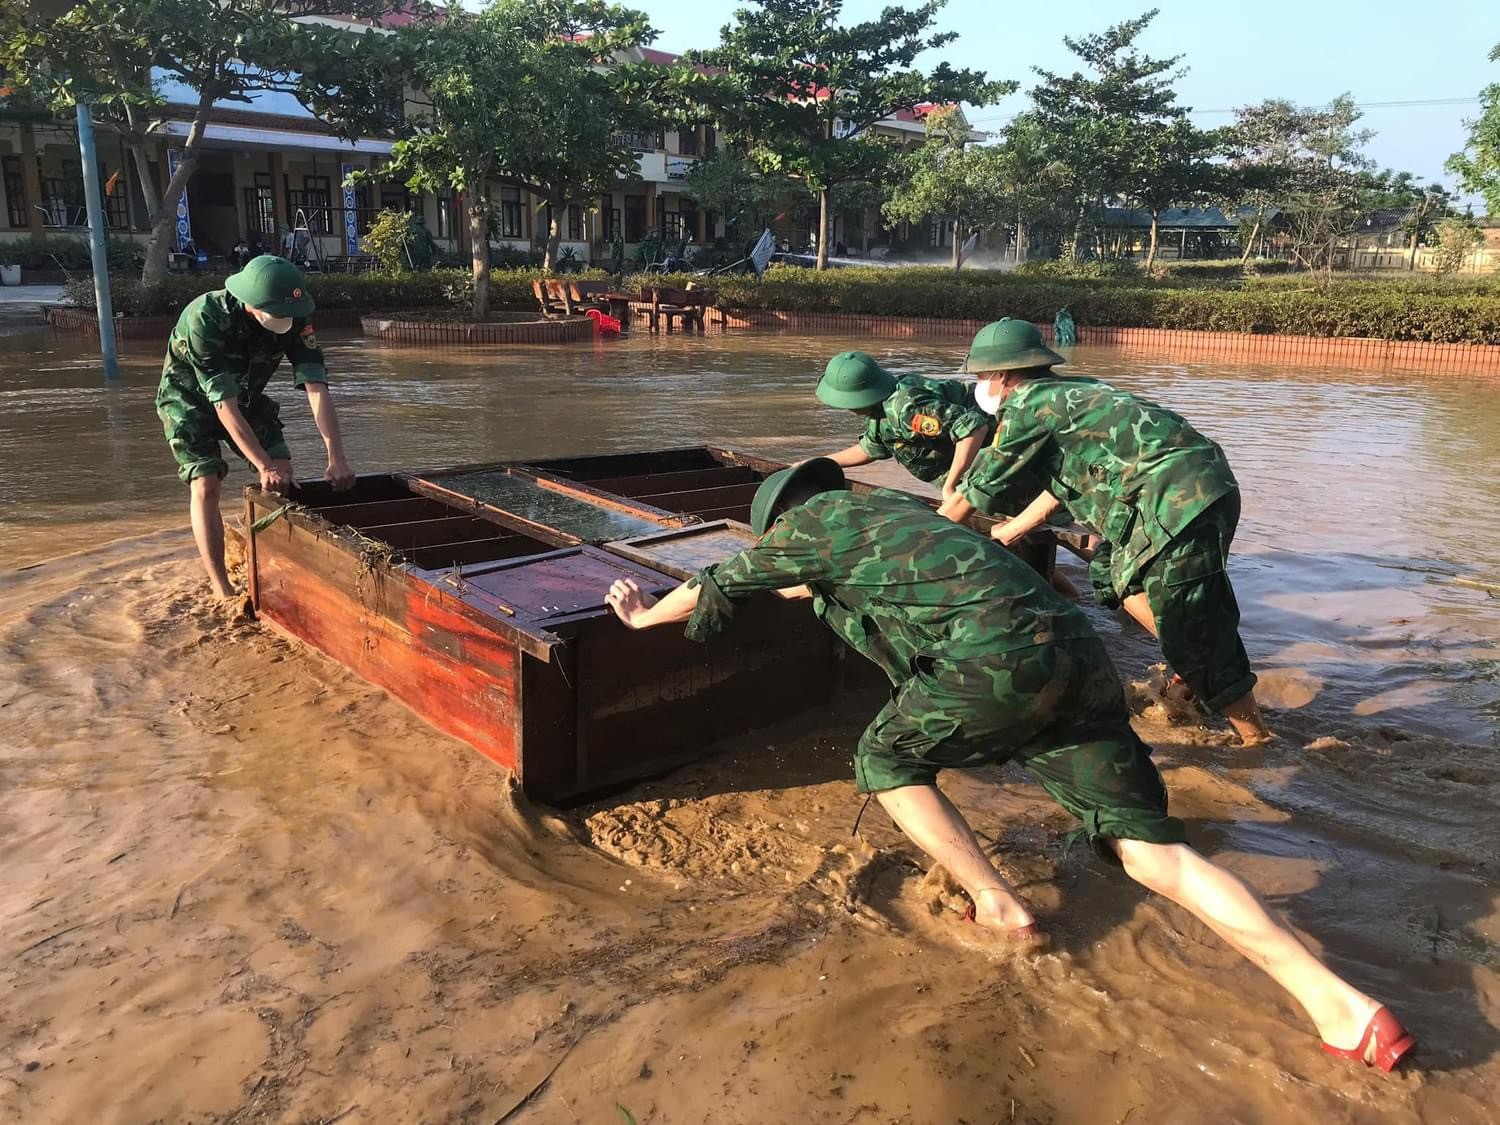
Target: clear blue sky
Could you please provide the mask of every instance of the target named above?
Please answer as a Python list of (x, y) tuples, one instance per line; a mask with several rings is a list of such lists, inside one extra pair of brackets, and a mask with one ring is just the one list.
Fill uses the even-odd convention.
[[(1178, 84), (1180, 102), (1201, 111), (1224, 110), (1277, 96), (1305, 105), (1322, 104), (1347, 90), (1361, 103), (1474, 98), (1484, 85), (1500, 81), (1500, 63), (1487, 62), (1488, 51), (1500, 41), (1500, 0), (1406, 0), (1266, 0), (1244, 5), (1182, 0), (1156, 0), (1161, 12), (1138, 44), (1152, 55), (1183, 54), (1187, 72)], [(986, 70), (991, 78), (1019, 80), (1022, 90), (999, 105), (975, 112), (976, 124), (994, 126), (1026, 105), (1025, 91), (1036, 81), (1031, 66), (1071, 72), (1075, 64), (1061, 37), (1095, 31), (1147, 9), (1150, 0), (1050, 0), (1046, 3), (1006, 3), (1001, 0), (951, 0), (939, 14), (938, 29), (958, 31), (960, 38), (923, 62), (941, 61)], [(1463, 119), (1478, 112), (1474, 101), (1459, 104), (1367, 108), (1362, 125), (1377, 131), (1366, 152), (1379, 164), (1451, 184), (1441, 165), (1464, 141)], [(648, 13), (661, 34), (655, 46), (674, 52), (712, 44), (738, 4), (730, 0), (624, 0)], [(847, 21), (871, 18), (889, 0), (848, 0), (843, 12)], [(1194, 118), (1203, 126), (1229, 122), (1229, 115), (1204, 112)]]

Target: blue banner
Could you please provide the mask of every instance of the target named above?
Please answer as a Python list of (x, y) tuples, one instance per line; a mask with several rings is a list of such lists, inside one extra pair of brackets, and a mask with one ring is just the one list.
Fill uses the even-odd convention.
[(356, 189), (347, 183), (355, 168), (352, 164), (344, 163), (342, 169), (344, 186), (343, 191), (344, 224), (346, 243), (346, 253), (350, 256), (357, 256), (360, 252), (359, 242)]
[[(184, 189), (177, 203), (175, 211), (175, 251), (183, 254), (192, 240), (187, 191)], [(168, 179), (175, 174), (181, 163), (181, 149), (169, 148), (167, 154)]]

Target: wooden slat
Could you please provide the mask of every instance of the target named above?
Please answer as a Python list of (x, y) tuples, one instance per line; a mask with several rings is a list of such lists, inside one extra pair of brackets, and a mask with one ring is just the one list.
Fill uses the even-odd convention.
[(539, 554), (551, 550), (550, 546), (524, 536), (509, 535), (486, 539), (453, 542), (418, 548), (403, 553), (412, 566), (428, 571), (442, 571), (452, 567)]
[(360, 529), (363, 535), (397, 548), (414, 548), (461, 541), (467, 539), (491, 538), (500, 530), (496, 524), (472, 516), (457, 515), (430, 519), (371, 526)]
[(463, 514), (435, 500), (416, 496), (409, 496), (402, 499), (340, 504), (315, 509), (318, 515), (336, 525), (363, 528), (385, 524), (409, 522), (416, 520)]
[(642, 501), (670, 511), (695, 514), (714, 509), (740, 505), (749, 506), (756, 492), (760, 486), (758, 482), (710, 488), (694, 489), (650, 494), (639, 497)]
[(647, 494), (725, 486), (744, 483), (758, 483), (763, 477), (749, 468), (737, 466), (719, 466), (713, 468), (641, 474), (583, 481), (593, 488), (626, 496), (640, 497)]

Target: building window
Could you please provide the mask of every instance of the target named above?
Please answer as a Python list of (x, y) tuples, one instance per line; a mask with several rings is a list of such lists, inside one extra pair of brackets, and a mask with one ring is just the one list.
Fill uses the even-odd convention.
[(518, 239), (523, 237), (523, 219), (521, 198), (519, 188), (502, 188), (499, 213), (501, 238)]
[(401, 212), (407, 212), (412, 210), (410, 193), (404, 184), (384, 182), (380, 186), (380, 209)]
[(456, 193), (450, 193), (436, 196), (436, 237), (450, 239), (457, 237), (457, 227), (456, 222), (459, 210)]
[(0, 159), (0, 168), (3, 172), (4, 191), (6, 196), (8, 224), (11, 228), (25, 228), (28, 224), (27, 207), (21, 161), (19, 156), (7, 155)]
[(668, 212), (664, 210), (660, 214), (660, 221), (661, 235), (664, 242), (669, 243), (674, 243), (682, 239), (683, 233), (682, 215), (678, 212)]
[(567, 238), (572, 241), (580, 241), (583, 237), (583, 209), (581, 204), (569, 204), (567, 215)]
[[(269, 239), (277, 233), (277, 226), (271, 174), (257, 171), (254, 175), (254, 185), (244, 189), (247, 230), (252, 241)], [(273, 244), (266, 240), (267, 245)]]
[(288, 209), (294, 228), (305, 228), (312, 234), (326, 235), (331, 230), (330, 215), (333, 198), (330, 176), (305, 175), (303, 191), (288, 191)]
[(638, 242), (644, 237), (646, 230), (646, 201), (644, 196), (627, 195), (624, 199), (624, 240), (631, 243)]
[(683, 155), (698, 155), (699, 149), (697, 129), (691, 127), (680, 130), (678, 134), (678, 154)]
[(602, 208), (602, 235), (605, 240), (611, 242), (618, 236), (622, 236), (622, 213), (620, 208)]

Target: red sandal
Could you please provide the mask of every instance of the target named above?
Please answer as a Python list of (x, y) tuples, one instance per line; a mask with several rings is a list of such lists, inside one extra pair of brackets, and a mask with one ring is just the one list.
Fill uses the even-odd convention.
[[(1321, 1045), (1324, 1051), (1332, 1056), (1364, 1062), (1366, 1066), (1373, 1065), (1385, 1072), (1392, 1072), (1417, 1047), (1417, 1041), (1386, 1007), (1380, 1007), (1372, 1017), (1358, 1045), (1352, 1049), (1337, 1048), (1325, 1042)], [(1365, 1059), (1373, 1040), (1373, 1063)]]

